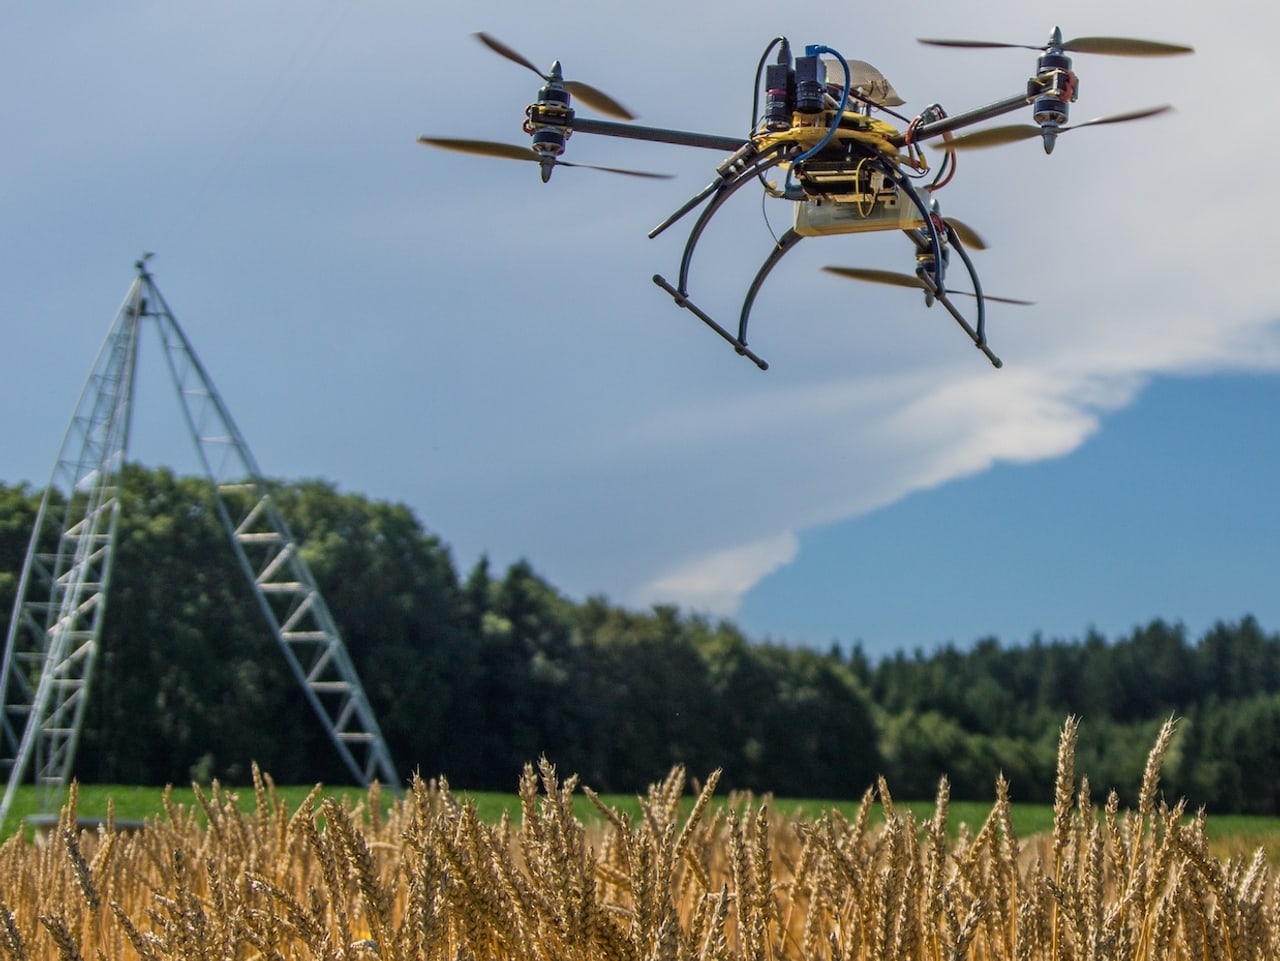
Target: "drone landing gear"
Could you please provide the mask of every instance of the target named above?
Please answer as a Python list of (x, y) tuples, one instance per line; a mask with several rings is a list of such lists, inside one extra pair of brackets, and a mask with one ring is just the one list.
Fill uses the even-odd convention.
[(749, 349), (744, 341), (731, 333), (702, 310), (688, 298), (687, 294), (683, 294), (660, 275), (654, 274), (653, 282), (671, 295), (677, 306), (688, 309), (697, 317), (734, 347), (735, 351), (751, 360), (762, 371), (768, 369), (768, 363)]
[[(966, 251), (952, 227), (947, 225), (947, 232), (953, 249), (958, 252), (972, 280), (977, 301), (977, 327), (971, 326), (951, 301), (948, 290), (938, 291), (936, 283), (931, 285), (934, 291), (934, 296), (952, 316), (979, 349), (997, 369), (1002, 368), (1002, 361), (988, 346), (985, 335), (985, 301), (975, 268)], [(925, 277), (921, 280), (928, 283), (931, 278)]]
[(778, 153), (751, 156), (749, 147), (741, 151), (718, 169), (719, 177), (650, 233), (651, 238), (655, 237), (706, 199), (711, 198), (692, 229), (685, 246), (680, 267), (678, 284), (674, 285), (660, 275), (653, 275), (653, 282), (668, 293), (679, 307), (688, 309), (732, 346), (739, 355), (746, 356), (762, 371), (768, 369), (768, 363), (747, 348), (746, 330), (749, 313), (759, 287), (777, 262), (802, 237), (793, 230), (788, 230), (767, 259), (750, 286), (741, 312), (738, 332), (736, 336), (716, 321), (689, 299), (688, 280), (693, 252), (708, 222), (733, 193), (768, 169), (787, 159)]
[(985, 355), (995, 368), (1001, 368), (1003, 364), (1002, 360), (993, 353), (982, 334), (972, 326), (952, 302), (947, 291), (939, 292), (936, 286), (932, 282), (931, 278), (926, 275), (920, 278), (923, 287), (933, 298), (936, 302), (940, 303), (957, 322), (974, 343), (977, 348)]
[(654, 282), (672, 296), (677, 306), (688, 309), (734, 347), (736, 352), (751, 359), (761, 370), (768, 370), (768, 364), (747, 348), (746, 333), (749, 317), (756, 296), (765, 279), (783, 256), (804, 237), (793, 229), (789, 229), (780, 238), (751, 283), (741, 310), (738, 333), (736, 337), (690, 301), (687, 294), (680, 291), (660, 275), (653, 275)]
[[(904, 175), (898, 174), (897, 183), (913, 202), (923, 218), (924, 228), (906, 231), (917, 246), (922, 264), (932, 265), (919, 267), (916, 273), (919, 283), (930, 299), (939, 302), (957, 322), (977, 347), (997, 369), (1002, 367), (1002, 361), (991, 350), (987, 344), (985, 333), (985, 300), (977, 273), (955, 229), (941, 220), (935, 220), (934, 213)], [(959, 254), (972, 282), (977, 303), (976, 325), (971, 325), (950, 299), (951, 291), (943, 284), (945, 265), (944, 240)]]

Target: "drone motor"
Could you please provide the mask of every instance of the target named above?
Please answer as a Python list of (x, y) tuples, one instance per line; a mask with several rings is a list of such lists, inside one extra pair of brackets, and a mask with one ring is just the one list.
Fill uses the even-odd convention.
[(1028, 83), (1028, 98), (1033, 104), (1033, 121), (1040, 126), (1045, 152), (1052, 153), (1059, 131), (1067, 123), (1069, 116), (1069, 104), (1076, 101), (1078, 94), (1078, 78), (1071, 69), (1072, 61), (1062, 50), (1061, 30), (1055, 28), (1045, 51), (1038, 60), (1036, 76)]
[(553, 65), (545, 85), (539, 89), (537, 100), (527, 108), (524, 129), (531, 137), (531, 148), (539, 158), (545, 160), (542, 164), (542, 181), (548, 181), (555, 164), (555, 160), (564, 153), (567, 141), (572, 132), (572, 124), (574, 117), (570, 94), (564, 85), (561, 65), (557, 60)]

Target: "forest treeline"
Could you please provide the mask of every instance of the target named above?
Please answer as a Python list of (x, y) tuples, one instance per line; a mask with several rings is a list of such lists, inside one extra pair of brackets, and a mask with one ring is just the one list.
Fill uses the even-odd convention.
[[(723, 767), (725, 786), (828, 800), (855, 797), (884, 773), (899, 798), (931, 798), (944, 772), (957, 799), (990, 800), (998, 773), (1010, 780), (1013, 800), (1051, 802), (1059, 729), (1068, 713), (1083, 717), (1076, 759), (1098, 797), (1114, 786), (1130, 804), (1158, 727), (1172, 714), (1181, 720), (1161, 780), (1168, 794), (1215, 811), (1280, 814), (1280, 640), (1248, 617), (1191, 639), (1180, 625), (1157, 621), (1119, 638), (1033, 639), (1007, 646), (994, 639), (871, 660), (859, 647), (821, 651), (747, 638), (735, 625), (661, 606), (638, 613), (596, 598), (574, 603), (521, 561), (498, 573), (483, 559), (463, 574), (445, 545), (404, 506), (342, 492), (325, 481), (276, 484), (275, 496), (340, 627), (400, 773), (445, 774), (457, 788), (510, 790), (524, 763), (544, 755), (601, 791), (639, 791), (681, 762), (695, 775)], [(75, 774), (84, 782), (158, 784), (215, 778), (244, 784), (253, 760), (282, 784), (349, 780), (271, 637), (229, 545), (203, 480), (131, 465), (124, 471), (115, 568)], [(0, 483), (0, 626), (6, 632), (39, 500), (39, 491)]]

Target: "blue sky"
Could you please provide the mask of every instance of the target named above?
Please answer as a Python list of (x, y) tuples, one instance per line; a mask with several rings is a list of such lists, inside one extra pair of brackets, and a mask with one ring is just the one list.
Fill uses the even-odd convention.
[(872, 655), (994, 636), (1006, 643), (1026, 643), (1037, 631), (1046, 638), (1077, 639), (1093, 628), (1114, 639), (1156, 618), (1182, 623), (1196, 638), (1215, 623), (1253, 615), (1273, 630), (1280, 621), (1276, 552), (1280, 505), (1274, 493), (1280, 442), (1273, 415), (1280, 407), (1280, 380), (1270, 375), (1159, 379), (1132, 405), (1106, 419), (1097, 434), (1068, 456), (1027, 465), (1004, 466), (909, 497), (885, 509), (803, 536), (796, 562), (769, 576), (747, 594), (739, 614), (742, 624), (757, 633), (819, 646), (857, 641)]
[[(644, 234), (711, 179), (717, 153), (575, 136), (570, 160), (672, 172), (676, 180), (648, 182), (564, 169), (543, 186), (534, 167), (424, 149), (419, 134), (521, 142), (519, 123), (539, 81), (470, 38), (479, 29), (614, 94), (652, 125), (740, 135), (747, 127), (755, 63), (773, 35), (827, 45), (880, 68), (915, 112), (937, 100), (954, 113), (1023, 90), (1034, 52), (930, 50), (915, 43), (922, 34), (1039, 43), (1065, 11), (1019, 0), (925, 0), (909, 16), (876, 20), (836, 10), (799, 19), (766, 2), (538, 4), (320, 0), (183, 5), (124, 0), (107, 8), (7, 4), (0, 13), (0, 122), (6, 145), (0, 188), (0, 314), (6, 352), (0, 395), (0, 479), (44, 484), (84, 378), (143, 251), (156, 251), (153, 273), (267, 474), (288, 479), (323, 477), (373, 498), (407, 502), (467, 568), (484, 553), (500, 566), (523, 556), (574, 598), (598, 593), (634, 607), (660, 601), (738, 618), (750, 631), (823, 643), (831, 636), (926, 646), (940, 639), (1122, 631), (1156, 614), (1196, 624), (1253, 610), (1265, 619), (1263, 590), (1245, 590), (1267, 558), (1244, 559), (1211, 521), (1224, 504), (1265, 530), (1269, 491), (1203, 468), (1211, 441), (1262, 451), (1267, 391), (1280, 365), (1280, 304), (1269, 276), (1277, 181), (1256, 168), (1276, 153), (1280, 132), (1258, 121), (1253, 66), (1269, 60), (1280, 13), (1263, 3), (1168, 4), (1157, 17), (1094, 0), (1072, 5), (1067, 36), (1109, 34), (1194, 43), (1195, 57), (1153, 61), (1077, 56), (1082, 93), (1073, 120), (1171, 101), (1177, 112), (1146, 122), (1070, 133), (1047, 158), (1035, 142), (967, 155), (939, 201), (990, 241), (978, 263), (988, 292), (1037, 300), (1035, 308), (991, 308), (988, 332), (1006, 367), (993, 371), (940, 309), (925, 310), (911, 291), (858, 286), (820, 272), (825, 263), (909, 270), (909, 245), (894, 235), (805, 242), (772, 275), (757, 301), (752, 343), (773, 365), (763, 375), (667, 300), (648, 278), (675, 270), (684, 236)], [(743, 193), (708, 232), (695, 263), (694, 290), (712, 312), (729, 317), (789, 211)], [(144, 350), (135, 458), (193, 469), (156, 356)], [(1182, 450), (1177, 525), (1134, 537), (1171, 482), (1147, 485), (1163, 428), (1184, 425), (1189, 410), (1220, 427)], [(1097, 559), (1130, 556), (1155, 572), (1179, 557), (1195, 558), (1210, 575), (1102, 576)], [(849, 595), (853, 581), (876, 585), (876, 611)], [(1233, 395), (1234, 383), (1262, 384), (1257, 407)], [(957, 580), (942, 557), (975, 571)], [(1019, 563), (1052, 551), (1053, 565)]]

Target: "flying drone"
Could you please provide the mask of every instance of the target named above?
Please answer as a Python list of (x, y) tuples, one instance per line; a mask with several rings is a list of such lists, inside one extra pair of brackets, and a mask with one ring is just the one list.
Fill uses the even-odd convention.
[[(419, 137), (419, 143), (450, 150), (537, 163), (545, 183), (557, 167), (584, 167), (628, 176), (660, 178), (662, 174), (562, 160), (570, 136), (580, 133), (709, 149), (727, 153), (710, 183), (649, 232), (652, 239), (701, 206), (685, 244), (675, 284), (656, 274), (652, 281), (763, 370), (769, 366), (747, 346), (748, 319), (760, 287), (783, 256), (805, 238), (891, 230), (901, 230), (914, 246), (915, 273), (829, 266), (822, 269), (842, 277), (922, 290), (927, 307), (940, 303), (996, 368), (1003, 364), (988, 346), (985, 329), (986, 302), (1028, 305), (1027, 301), (985, 295), (967, 248), (985, 249), (979, 234), (959, 221), (943, 217), (935, 195), (953, 178), (957, 152), (1039, 138), (1049, 154), (1060, 135), (1076, 129), (1148, 118), (1172, 109), (1164, 105), (1068, 124), (1070, 105), (1078, 100), (1079, 84), (1069, 53), (1152, 57), (1190, 53), (1191, 47), (1153, 41), (1108, 37), (1086, 37), (1065, 41), (1056, 26), (1046, 44), (1032, 45), (962, 40), (920, 39), (920, 43), (951, 48), (1019, 48), (1039, 53), (1034, 73), (1016, 95), (952, 116), (936, 103), (910, 118), (894, 109), (905, 104), (888, 80), (869, 63), (848, 59), (825, 45), (809, 45), (796, 57), (787, 38), (778, 36), (768, 44), (757, 67), (750, 133), (744, 138), (641, 126), (623, 105), (589, 84), (567, 79), (558, 60), (546, 74), (509, 46), (482, 32), (475, 36), (491, 50), (537, 74), (544, 81), (534, 102), (526, 107), (523, 130), (530, 138), (530, 146), (458, 138)], [(762, 186), (766, 196), (793, 204), (794, 224), (780, 236), (748, 288), (734, 334), (690, 298), (689, 279), (694, 251), (708, 223), (732, 196), (752, 182)], [(986, 127), (957, 136), (955, 132), (1030, 107), (1032, 123)], [(951, 289), (945, 276), (954, 250), (968, 275), (970, 290)], [(574, 100), (615, 120), (580, 117), (572, 106)], [(922, 145), (936, 140), (941, 157), (932, 169)], [(970, 314), (963, 313), (952, 299), (959, 294), (977, 301)], [(902, 124), (901, 129), (875, 115), (886, 114)]]

